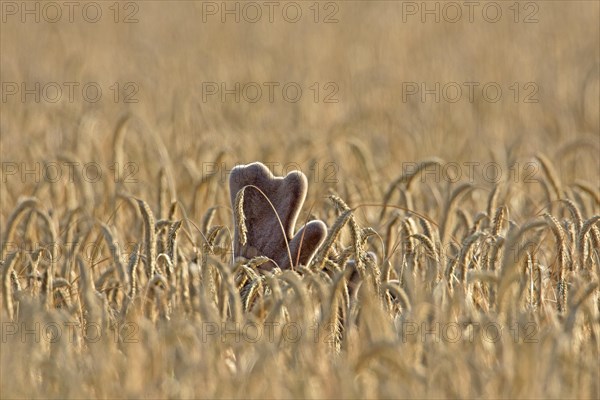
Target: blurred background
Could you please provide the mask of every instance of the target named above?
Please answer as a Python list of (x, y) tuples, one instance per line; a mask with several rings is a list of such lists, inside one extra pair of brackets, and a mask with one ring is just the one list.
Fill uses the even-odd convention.
[[(33, 177), (18, 175), (35, 163), (69, 160), (83, 164), (93, 162), (102, 168), (101, 184), (93, 185), (93, 207), (99, 206), (111, 184), (114, 162), (122, 162), (118, 169), (136, 179), (126, 180), (120, 189), (132, 195), (155, 198), (160, 168), (166, 170), (172, 197), (183, 201), (195, 217), (213, 201), (227, 206), (226, 172), (236, 164), (258, 160), (274, 163), (274, 173), (286, 173), (276, 166), (297, 165), (316, 183), (310, 190), (315, 196), (332, 190), (378, 202), (391, 181), (405, 171), (407, 165), (434, 157), (459, 165), (459, 182), (468, 178), (468, 163), (495, 163), (502, 168), (500, 180), (512, 179), (510, 168), (518, 172), (517, 180), (540, 170), (524, 168), (540, 152), (551, 158), (562, 180), (583, 180), (599, 186), (599, 3), (587, 1), (481, 2), (469, 6), (461, 2), (344, 1), (332, 2), (212, 2), (190, 1), (79, 2), (74, 4), (33, 2), (2, 2), (1, 52), (2, 108), (0, 123), (2, 162), (18, 163), (18, 173), (3, 167), (2, 218), (16, 204), (18, 196), (41, 190)], [(214, 171), (223, 172), (214, 186), (219, 193), (205, 205), (191, 205), (198, 182)], [(492, 185), (481, 166), (476, 168), (473, 182)]]

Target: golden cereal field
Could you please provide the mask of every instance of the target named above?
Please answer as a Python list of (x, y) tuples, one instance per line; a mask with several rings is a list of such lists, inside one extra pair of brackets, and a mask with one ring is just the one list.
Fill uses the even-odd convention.
[[(600, 3), (593, 1), (224, 1), (0, 1), (1, 160), (0, 191), (0, 398), (600, 398)], [(251, 170), (264, 171), (263, 181), (238, 175)]]

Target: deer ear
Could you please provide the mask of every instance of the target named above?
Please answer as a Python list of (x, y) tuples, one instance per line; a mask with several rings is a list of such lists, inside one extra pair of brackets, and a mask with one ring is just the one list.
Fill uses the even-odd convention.
[(246, 165), (239, 165), (233, 168), (230, 174), (229, 183), (231, 203), (234, 204), (237, 193), (244, 187), (250, 185), (256, 186), (262, 189), (267, 187), (274, 178), (272, 174), (264, 164), (257, 162)]
[(292, 171), (286, 175), (278, 189), (274, 194), (272, 200), (285, 228), (287, 238), (291, 239), (294, 234), (294, 228), (303, 205), (306, 198), (308, 185), (306, 176), (301, 171)]
[[(290, 242), (289, 246), (292, 259), (292, 265), (308, 265), (314, 256), (319, 247), (323, 244), (327, 234), (327, 226), (321, 221), (316, 220), (308, 222), (303, 228), (301, 228)], [(283, 265), (290, 265), (286, 255)]]

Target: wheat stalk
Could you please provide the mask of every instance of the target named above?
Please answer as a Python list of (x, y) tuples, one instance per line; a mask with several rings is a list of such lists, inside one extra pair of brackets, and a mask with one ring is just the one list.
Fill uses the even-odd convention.
[[(562, 199), (562, 191), (560, 181), (556, 172), (552, 166), (552, 164), (545, 155), (539, 153), (535, 157), (539, 162), (556, 197), (556, 199)], [(551, 202), (553, 198), (549, 198), (549, 202)]]
[(246, 220), (244, 210), (244, 197), (245, 187), (236, 193), (235, 200), (235, 204), (234, 209), (235, 219), (237, 222), (237, 228), (240, 235), (239, 241), (242, 246), (247, 244), (247, 236), (248, 230), (246, 224)]
[(558, 250), (558, 284), (557, 289), (559, 301), (557, 302), (558, 311), (562, 312), (566, 310), (568, 288), (567, 287), (566, 274), (567, 256), (565, 234), (560, 224), (556, 218), (550, 214), (546, 213), (545, 212), (544, 217), (547, 221), (555, 237), (556, 243)]
[(146, 272), (147, 277), (151, 279), (156, 274), (156, 257), (157, 253), (156, 244), (155, 221), (153, 214), (148, 204), (144, 201), (140, 199), (137, 199), (138, 206), (144, 222), (144, 231), (145, 253), (147, 269)]

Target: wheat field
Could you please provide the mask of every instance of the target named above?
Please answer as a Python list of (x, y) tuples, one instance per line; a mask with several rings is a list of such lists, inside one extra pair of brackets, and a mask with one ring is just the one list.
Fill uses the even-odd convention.
[[(123, 2), (1, 2), (0, 49), (1, 103), (0, 270), (0, 398), (600, 398), (600, 4), (593, 1), (467, 2), (344, 1), (328, 2), (143, 1)], [(307, 176), (308, 192), (295, 229), (317, 218), (327, 225), (327, 236), (309, 264), (266, 268), (264, 254), (238, 257), (234, 233), (243, 234), (255, 210), (244, 208), (243, 197), (230, 193), (229, 177), (235, 165), (262, 162), (278, 177), (298, 169)]]

